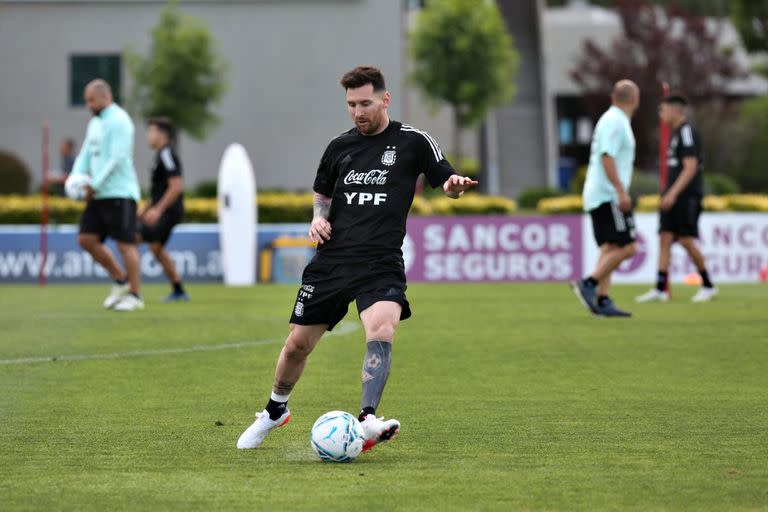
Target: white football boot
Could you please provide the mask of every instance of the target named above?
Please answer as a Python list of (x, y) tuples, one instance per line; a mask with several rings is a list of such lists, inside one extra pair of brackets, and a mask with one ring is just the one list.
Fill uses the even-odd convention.
[(144, 309), (144, 304), (143, 300), (129, 293), (123, 297), (117, 302), (112, 309), (119, 312), (128, 312), (140, 310)]
[(661, 291), (656, 288), (652, 288), (652, 289), (645, 293), (634, 298), (639, 303), (652, 302), (669, 302), (669, 293), (665, 291)]
[(379, 418), (372, 414), (368, 414), (361, 423), (365, 436), (365, 440), (363, 448), (363, 453), (373, 448), (376, 444), (393, 439), (399, 433), (400, 425), (399, 421), (394, 419), (384, 420), (383, 417)]
[(266, 410), (256, 414), (256, 421), (244, 431), (239, 438), (236, 445), (238, 449), (254, 449), (260, 447), (267, 435), (273, 430), (287, 424), (291, 418), (291, 412), (288, 410), (276, 420), (271, 420), (268, 412)]
[(718, 289), (714, 287), (709, 288), (705, 287), (701, 287), (697, 292), (692, 298), (691, 300), (696, 303), (705, 302), (709, 301), (718, 294)]
[(119, 284), (115, 283), (112, 287), (110, 294), (103, 302), (103, 307), (107, 309), (111, 309), (124, 297), (129, 293), (130, 289), (129, 285), (127, 283), (123, 284)]

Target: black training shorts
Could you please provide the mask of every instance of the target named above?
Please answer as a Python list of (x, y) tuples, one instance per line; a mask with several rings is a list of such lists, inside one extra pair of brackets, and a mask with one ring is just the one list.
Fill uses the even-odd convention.
[(93, 199), (88, 202), (81, 218), (79, 230), (80, 234), (97, 234), (102, 242), (108, 237), (120, 242), (135, 243), (136, 229), (136, 203), (133, 199), (121, 198), (109, 198), (105, 199)]
[(170, 237), (174, 227), (181, 222), (182, 216), (179, 212), (172, 210), (165, 210), (155, 224), (150, 226), (142, 223), (139, 224), (139, 231), (144, 242), (151, 243), (159, 242), (161, 245), (165, 246)]
[(592, 220), (594, 236), (598, 246), (608, 243), (622, 247), (630, 244), (634, 242), (636, 238), (635, 222), (631, 211), (626, 213), (621, 212), (617, 204), (610, 202), (606, 202), (589, 212)]
[(360, 313), (378, 301), (391, 301), (402, 305), (401, 320), (411, 317), (411, 310), (405, 295), (406, 287), (406, 279), (401, 257), (385, 257), (366, 262), (350, 263), (326, 263), (317, 254), (305, 269), (290, 322), (301, 325), (311, 325), (328, 324), (329, 331), (346, 316), (349, 304), (354, 300)]
[(660, 213), (660, 225), (659, 232), (669, 232), (679, 237), (693, 237), (698, 238), (698, 220), (702, 209), (701, 198), (697, 196), (682, 196), (677, 198), (676, 202), (671, 209)]

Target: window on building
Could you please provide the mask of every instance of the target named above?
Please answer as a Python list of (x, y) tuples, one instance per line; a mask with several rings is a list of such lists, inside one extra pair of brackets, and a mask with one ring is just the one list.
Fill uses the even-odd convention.
[(110, 84), (115, 101), (120, 103), (121, 95), (121, 55), (109, 54), (111, 55), (70, 55), (70, 105), (74, 107), (84, 106), (83, 90), (87, 83), (96, 78), (102, 78)]

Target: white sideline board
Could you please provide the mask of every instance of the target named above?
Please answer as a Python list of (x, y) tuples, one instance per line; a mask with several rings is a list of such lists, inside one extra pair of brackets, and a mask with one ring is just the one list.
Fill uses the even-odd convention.
[(241, 144), (233, 143), (226, 148), (221, 161), (218, 179), (218, 198), (219, 232), (224, 284), (228, 286), (247, 286), (254, 285), (256, 281), (256, 231), (257, 227), (256, 188), (255, 178), (251, 162), (245, 149)]

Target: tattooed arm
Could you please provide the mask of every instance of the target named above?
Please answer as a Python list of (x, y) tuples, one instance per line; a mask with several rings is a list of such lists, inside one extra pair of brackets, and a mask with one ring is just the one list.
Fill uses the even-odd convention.
[(332, 199), (316, 192), (314, 194), (314, 208), (313, 206), (314, 216), (309, 231), (309, 237), (315, 242), (322, 244), (331, 238), (331, 226), (328, 220), (330, 214), (330, 210)]

